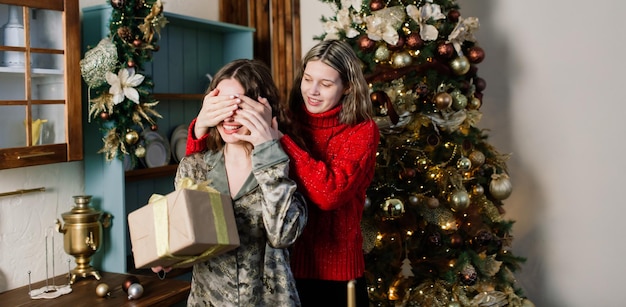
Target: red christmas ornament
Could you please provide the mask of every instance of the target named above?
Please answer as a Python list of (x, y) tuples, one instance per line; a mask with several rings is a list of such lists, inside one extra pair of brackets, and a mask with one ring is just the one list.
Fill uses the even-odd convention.
[(407, 47), (413, 50), (417, 50), (422, 48), (424, 46), (424, 42), (421, 38), (418, 32), (413, 32), (406, 37), (406, 43), (405, 43)]
[(129, 290), (128, 289), (131, 285), (136, 283), (140, 283), (139, 279), (136, 276), (132, 275), (128, 275), (130, 276), (126, 277), (124, 281), (123, 280), (122, 288), (125, 293)]
[(398, 40), (395, 45), (387, 44), (387, 48), (392, 51), (396, 51), (400, 50), (404, 47), (405, 43), (405, 40), (401, 33), (399, 35)]
[(372, 51), (376, 47), (376, 43), (375, 41), (370, 39), (367, 35), (363, 35), (358, 38), (358, 44), (359, 48), (363, 51), (368, 52)]
[(137, 39), (133, 40), (133, 45), (136, 47), (140, 47), (142, 45), (142, 41), (140, 39)]
[(385, 6), (384, 2), (381, 0), (372, 0), (370, 3), (370, 10), (372, 11), (376, 11), (384, 8)]
[(450, 10), (447, 15), (448, 19), (452, 22), (456, 22), (458, 21), (460, 16), (461, 16), (460, 12), (457, 10)]
[(157, 131), (158, 130), (158, 126), (155, 124), (153, 125), (149, 128), (153, 131)]
[(482, 62), (485, 56), (485, 52), (484, 51), (481, 47), (477, 46), (473, 46), (468, 49), (467, 53), (467, 57), (471, 63), (476, 64)]
[(110, 119), (109, 118), (109, 113), (105, 112), (101, 112), (99, 115), (101, 119), (106, 120)]
[(451, 58), (454, 53), (454, 48), (452, 44), (448, 43), (441, 43), (437, 48), (437, 53), (442, 57), (447, 58)]

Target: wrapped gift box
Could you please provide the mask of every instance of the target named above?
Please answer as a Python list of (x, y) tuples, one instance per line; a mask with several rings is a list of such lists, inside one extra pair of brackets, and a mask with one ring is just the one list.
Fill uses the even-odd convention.
[(156, 266), (170, 267), (188, 267), (233, 249), (239, 246), (239, 238), (236, 226), (232, 204), (229, 197), (207, 187), (200, 189), (195, 185), (191, 188), (181, 188), (165, 196), (153, 195), (148, 204), (132, 212), (128, 216), (129, 229), (133, 255), (136, 268), (148, 268)]

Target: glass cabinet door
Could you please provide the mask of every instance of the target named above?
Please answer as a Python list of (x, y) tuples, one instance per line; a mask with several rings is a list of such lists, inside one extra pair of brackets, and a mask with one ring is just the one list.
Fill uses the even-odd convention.
[[(70, 161), (69, 146), (69, 138), (78, 139), (73, 133), (81, 133), (70, 127), (77, 123), (80, 129), (80, 78), (77, 57), (80, 53), (79, 47), (78, 12), (71, 14), (66, 10), (70, 8), (78, 10), (78, 0), (19, 1), (9, 0), (0, 0), (0, 128), (0, 169), (57, 162)], [(68, 26), (68, 19), (76, 23), (75, 28)], [(72, 156), (82, 158), (82, 147), (79, 153)], [(17, 160), (5, 165), (2, 159), (7, 160)], [(71, 113), (79, 119), (69, 118)], [(67, 59), (73, 59), (74, 63), (69, 63)], [(73, 92), (68, 98), (68, 90)]]

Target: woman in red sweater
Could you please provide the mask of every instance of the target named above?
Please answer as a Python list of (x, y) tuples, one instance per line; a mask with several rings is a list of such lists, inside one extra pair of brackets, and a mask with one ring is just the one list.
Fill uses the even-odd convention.
[[(327, 40), (319, 43), (307, 53), (297, 74), (289, 101), (282, 104), (279, 128), (285, 134), (280, 138), (281, 145), (290, 158), (290, 176), (298, 183), (298, 189), (308, 201), (309, 219), (303, 233), (293, 246), (291, 258), (292, 270), (296, 280), (302, 306), (346, 306), (348, 282), (355, 279), (356, 306), (369, 306), (364, 273), (365, 268), (360, 224), (366, 196), (366, 190), (373, 178), (379, 135), (378, 127), (372, 118), (372, 110), (368, 85), (362, 73), (359, 59), (347, 43), (336, 40)], [(206, 97), (198, 117), (191, 124), (187, 147), (188, 154), (206, 149), (207, 129), (220, 121), (221, 116), (227, 116), (238, 107), (246, 108), (250, 106), (237, 101), (236, 97), (224, 98)]]

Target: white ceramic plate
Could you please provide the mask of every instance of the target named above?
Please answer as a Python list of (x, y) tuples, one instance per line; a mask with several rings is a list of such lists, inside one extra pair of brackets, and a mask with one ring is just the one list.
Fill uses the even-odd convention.
[(146, 165), (150, 168), (158, 167), (167, 165), (170, 161), (171, 155), (169, 144), (164, 140), (153, 140), (147, 141), (146, 150), (146, 154), (144, 158)]
[(185, 138), (181, 138), (176, 141), (173, 152), (174, 152), (175, 158), (179, 163), (185, 155), (186, 151), (187, 140), (185, 136)]
[(124, 166), (124, 170), (127, 171), (133, 170), (135, 167), (135, 165), (132, 161), (131, 157), (128, 155), (124, 155), (123, 166)]

